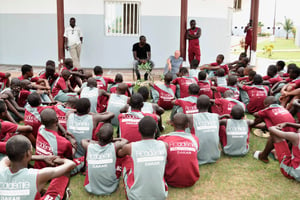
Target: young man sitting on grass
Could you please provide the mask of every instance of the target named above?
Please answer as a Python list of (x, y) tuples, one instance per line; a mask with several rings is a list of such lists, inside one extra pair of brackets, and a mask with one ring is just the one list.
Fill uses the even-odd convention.
[(167, 163), (164, 176), (166, 181), (168, 185), (175, 187), (189, 187), (195, 184), (198, 180), (200, 176), (198, 163), (197, 156), (197, 152), (199, 147), (199, 143), (198, 138), (190, 133), (185, 132), (185, 129), (188, 128), (188, 119), (186, 115), (182, 113), (177, 113), (174, 117), (172, 123), (174, 127), (174, 131), (165, 135), (161, 136), (157, 139), (167, 143), (169, 147), (168, 150)]
[[(264, 109), (257, 112), (253, 114), (256, 118), (255, 120), (255, 124), (258, 124), (262, 122), (266, 123), (259, 127), (262, 129), (257, 129), (253, 133), (259, 136), (268, 136), (260, 130), (265, 130), (272, 126), (275, 126), (282, 123), (286, 122), (295, 123), (295, 120), (288, 110), (287, 110), (278, 104), (277, 104), (276, 100), (274, 96), (268, 96), (264, 101)], [(285, 131), (290, 131), (295, 132), (296, 130), (290, 127), (288, 127), (283, 130)]]
[(172, 81), (172, 84), (177, 85), (178, 85), (176, 93), (177, 98), (181, 98), (188, 97), (189, 95), (188, 88), (190, 84), (195, 83), (197, 84), (198, 80), (197, 78), (189, 76), (189, 72), (187, 68), (185, 67), (181, 67), (179, 71), (179, 77), (178, 77)]
[(113, 134), (114, 130), (112, 125), (109, 123), (105, 123), (100, 129), (97, 133), (98, 141), (91, 140), (85, 139), (81, 141), (83, 148), (87, 151), (86, 158), (87, 173), (86, 175), (84, 185), (86, 191), (92, 194), (99, 195), (108, 195), (114, 192), (118, 188), (119, 184), (119, 178), (121, 174), (122, 164), (122, 159), (118, 158), (116, 154), (128, 141), (124, 139), (120, 138), (113, 138)]
[[(275, 148), (280, 166), (281, 173), (285, 176), (290, 179), (294, 179), (300, 183), (300, 148), (299, 144), (300, 138), (300, 134), (297, 132), (288, 132), (282, 130), (288, 127), (296, 129), (300, 128), (300, 124), (290, 123), (283, 123), (276, 126), (269, 127), (270, 134), (270, 138), (268, 140), (264, 150), (261, 152), (257, 150), (254, 154), (254, 158), (258, 159), (264, 162), (267, 162), (269, 153)], [(290, 150), (288, 145), (287, 140), (292, 144), (292, 149)]]
[(225, 131), (222, 129), (220, 129), (220, 140), (222, 144), (224, 153), (227, 155), (234, 156), (243, 156), (247, 154), (249, 150), (249, 144), (250, 128), (248, 128), (254, 124), (254, 120), (244, 119), (244, 112), (245, 112), (243, 107), (239, 105), (236, 105), (232, 108), (231, 113), (231, 118), (229, 119), (224, 119), (220, 120), (220, 126), (224, 125), (226, 127)]
[(210, 105), (210, 101), (209, 97), (205, 95), (201, 95), (197, 101), (197, 107), (200, 113), (191, 114), (193, 115), (188, 115), (189, 119), (189, 124), (191, 132), (194, 135), (199, 139), (199, 149), (197, 157), (198, 157), (198, 164), (200, 165), (208, 163), (213, 163), (217, 161), (220, 157), (219, 142), (219, 115), (214, 113), (210, 113), (208, 112)]
[[(8, 185), (15, 186), (8, 189), (1, 189), (1, 199), (7, 199), (36, 200), (41, 199), (46, 200), (53, 199), (63, 199), (65, 192), (64, 188), (60, 187), (61, 182), (55, 182), (56, 178), (65, 179), (63, 180), (69, 181), (68, 175), (71, 170), (75, 167), (75, 163), (73, 161), (52, 156), (53, 157), (44, 157), (32, 155), (32, 147), (30, 141), (25, 137), (20, 134), (9, 139), (6, 145), (6, 150), (8, 157), (3, 158), (0, 163), (0, 179), (3, 185)], [(31, 160), (47, 160), (47, 163), (57, 167), (47, 167), (40, 170), (36, 169), (28, 169), (27, 166)], [(40, 193), (51, 178), (53, 179), (43, 197), (41, 198)]]
[(136, 199), (149, 199), (162, 200), (167, 198), (168, 191), (168, 187), (164, 180), (164, 176), (167, 159), (167, 152), (168, 146), (166, 143), (154, 139), (157, 129), (156, 122), (151, 116), (146, 116), (139, 121), (138, 129), (142, 139), (142, 141), (132, 142), (123, 146), (123, 148), (118, 151), (118, 156), (123, 157), (127, 156), (124, 162), (123, 167), (123, 171), (124, 187), (126, 191), (127, 198), (131, 200)]
[(197, 100), (199, 92), (199, 87), (197, 84), (193, 83), (194, 84), (190, 84), (188, 88), (189, 92), (190, 95), (188, 97), (176, 99), (171, 102), (175, 105), (173, 108), (171, 115), (171, 120), (175, 114), (181, 112), (179, 113), (190, 114), (199, 113), (197, 106)]
[(169, 110), (173, 108), (172, 100), (175, 100), (176, 88), (176, 86), (172, 84), (171, 85), (172, 77), (172, 73), (168, 72), (164, 77), (164, 83), (160, 84), (156, 84), (150, 83), (151, 89), (151, 93), (153, 100), (153, 102), (158, 104), (161, 107), (166, 110)]

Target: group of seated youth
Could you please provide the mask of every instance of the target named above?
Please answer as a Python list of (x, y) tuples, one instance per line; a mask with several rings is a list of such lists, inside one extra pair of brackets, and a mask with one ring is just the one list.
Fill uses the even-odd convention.
[[(94, 67), (93, 74), (73, 67), (72, 59), (65, 59), (64, 67), (57, 73), (54, 61), (47, 61), (45, 69), (38, 76), (34, 76), (32, 65), (23, 65), (21, 69), (22, 75), (16, 78), (10, 78), (10, 73), (0, 73), (0, 159), (0, 177), (4, 198), (13, 196), (19, 199), (66, 199), (70, 177), (80, 173), (85, 175), (84, 188), (88, 193), (96, 195), (109, 195), (118, 189), (120, 176), (123, 176), (127, 199), (166, 199), (168, 192), (168, 186), (183, 188), (193, 186), (200, 178), (199, 165), (218, 162), (222, 152), (229, 156), (245, 156), (249, 151), (250, 131), (252, 127), (256, 135), (269, 138), (263, 151), (255, 151), (253, 157), (268, 164), (271, 153), (279, 162), (281, 171), (285, 177), (300, 181), (300, 135), (296, 132), (300, 126), (297, 120), (300, 113), (300, 68), (294, 64), (288, 64), (286, 72), (284, 61), (268, 66), (266, 77), (257, 74), (253, 66), (249, 66), (249, 59), (242, 53), (237, 61), (224, 65), (224, 55), (218, 55), (215, 62), (199, 66), (198, 60), (192, 60), (190, 68), (180, 66), (173, 70), (170, 61), (162, 82), (149, 83), (149, 87), (141, 86), (133, 93), (134, 83), (125, 83), (121, 74), (116, 74), (114, 80), (103, 76), (103, 69), (99, 66)], [(171, 133), (165, 133), (163, 121), (167, 121), (174, 129)], [(245, 113), (254, 114), (255, 120), (246, 119)], [(162, 115), (166, 110), (171, 110), (170, 116)], [(113, 137), (115, 127), (117, 131), (117, 137)], [(49, 180), (49, 188), (44, 189)]]

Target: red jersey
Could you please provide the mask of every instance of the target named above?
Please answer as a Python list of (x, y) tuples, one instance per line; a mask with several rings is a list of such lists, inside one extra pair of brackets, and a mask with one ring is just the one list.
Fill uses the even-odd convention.
[(243, 85), (242, 89), (246, 91), (248, 95), (249, 99), (249, 104), (248, 102), (247, 109), (249, 113), (252, 113), (257, 112), (263, 109), (264, 108), (264, 104), (263, 103), (265, 99), (268, 95), (268, 90), (269, 90), (267, 86), (255, 85), (249, 86)]
[(99, 89), (103, 89), (103, 90), (107, 91), (108, 84), (110, 83), (114, 83), (114, 80), (110, 78), (101, 76), (100, 75), (96, 75), (98, 76), (95, 76), (96, 82), (97, 80), (97, 86)]
[(53, 107), (54, 111), (55, 110), (58, 120), (59, 123), (63, 126), (65, 130), (67, 130), (66, 121), (66, 113), (71, 110), (73, 110), (72, 108), (68, 107), (64, 107), (63, 105), (59, 104), (54, 106)]
[(253, 28), (251, 27), (249, 28), (248, 28), (246, 32), (245, 43), (249, 45), (251, 45), (252, 40)]
[[(36, 82), (40, 79), (37, 77), (31, 77), (27, 79), (30, 80), (32, 82)], [(25, 79), (22, 74), (21, 76), (17, 78), (21, 81)]]
[(104, 122), (99, 122), (97, 126), (93, 131), (92, 138), (92, 140), (99, 141), (97, 134), (102, 126), (104, 125)]
[(53, 108), (50, 106), (45, 106), (31, 107), (28, 103), (25, 108), (24, 120), (24, 124), (26, 125), (30, 125), (33, 129), (32, 133), (35, 137), (36, 138), (38, 131), (39, 128), (41, 124), (40, 114), (44, 109), (49, 108)]
[(25, 89), (22, 89), (19, 93), (17, 102), (20, 107), (24, 107), (26, 105), (28, 96), (32, 93), (31, 92)]
[(295, 86), (296, 84), (295, 89), (300, 87), (300, 77), (297, 77), (297, 78), (290, 81), (291, 84), (295, 84)]
[(66, 81), (65, 81), (63, 77), (60, 77), (59, 80), (58, 78), (54, 84), (52, 91), (52, 96), (54, 97), (58, 94), (60, 90), (64, 90), (67, 89)]
[(49, 85), (52, 86), (57, 78), (59, 77), (59, 74), (58, 73), (54, 73), (54, 75), (47, 78), (46, 76), (46, 72), (45, 71), (41, 73), (39, 77), (40, 79), (44, 79), (48, 81)]
[(190, 84), (195, 83), (197, 84), (198, 81), (197, 78), (193, 77), (185, 76), (181, 77), (178, 77), (171, 82), (176, 85), (178, 84), (179, 85), (180, 93), (180, 98), (188, 97), (189, 95), (189, 93), (188, 88)]
[(245, 105), (237, 100), (229, 98), (218, 98), (216, 99), (214, 104), (216, 104), (211, 107), (213, 113), (216, 113), (220, 115), (229, 114), (231, 114), (231, 109), (232, 111), (233, 106), (237, 105), (237, 104), (243, 107), (245, 111)]
[(244, 76), (246, 77), (240, 77), (238, 78), (238, 82), (249, 82), (250, 81), (248, 76)]
[(8, 79), (7, 77), (6, 79), (6, 74), (1, 72), (0, 73), (0, 91), (4, 90), (6, 86)]
[[(115, 85), (112, 85), (109, 91), (111, 93), (117, 93), (117, 90), (118, 84), (113, 84)], [(128, 88), (127, 90), (129, 90), (129, 88), (133, 87), (132, 86), (132, 84), (130, 83), (126, 83)], [(129, 95), (128, 91), (126, 91), (125, 95), (128, 96), (129, 96)]]
[[(201, 46), (199, 44), (199, 39), (197, 38), (195, 39), (189, 39), (189, 48), (193, 48)], [(199, 29), (198, 27), (195, 27), (194, 31), (193, 29), (188, 29), (189, 34), (192, 35), (196, 35)]]
[(198, 113), (199, 111), (197, 107), (197, 100), (198, 96), (194, 95), (191, 95), (191, 96), (184, 98), (182, 98), (175, 100), (175, 105), (177, 105), (181, 107), (183, 111), (184, 114), (191, 114)]
[(6, 142), (17, 130), (18, 129), (18, 125), (8, 121), (2, 121), (1, 119), (1, 127), (2, 125), (0, 135), (0, 141)]
[(68, 68), (64, 66), (61, 70), (61, 72), (65, 70), (67, 70), (71, 72), (74, 71), (72, 72), (78, 71), (78, 68), (75, 67), (75, 68), (68, 69)]
[(176, 187), (189, 187), (195, 184), (200, 177), (199, 168), (197, 157), (197, 153), (199, 145), (199, 142), (197, 136), (186, 133), (182, 130), (182, 131), (171, 132), (171, 133), (161, 136), (158, 139), (168, 144), (167, 158), (167, 162), (164, 176), (167, 184)]
[[(67, 158), (71, 159), (72, 157), (72, 146), (70, 142), (65, 138), (61, 136), (56, 132), (52, 130), (47, 129), (43, 127), (42, 126), (37, 135), (36, 146), (36, 150), (35, 154), (38, 155), (54, 155), (58, 156), (62, 158)], [(38, 168), (39, 169), (43, 168), (47, 166), (45, 162), (41, 161), (36, 161), (34, 165), (34, 168)]]
[[(281, 123), (287, 122), (291, 123), (295, 123), (295, 120), (288, 110), (287, 110), (283, 107), (277, 104), (271, 104), (270, 106), (258, 112), (259, 117), (260, 117), (265, 121), (267, 128), (272, 127), (270, 126), (275, 126)], [(285, 131), (297, 132), (296, 131), (296, 129), (291, 127), (286, 127), (282, 130)]]
[(234, 95), (234, 99), (239, 100), (239, 97), (240, 93), (238, 87), (234, 86), (229, 86), (221, 87), (223, 86), (218, 86), (216, 89), (217, 93), (215, 93), (215, 98), (221, 98), (224, 93), (228, 90), (231, 90), (232, 91)]
[[(74, 76), (71, 76), (69, 80), (70, 80), (70, 84), (73, 89), (76, 87), (77, 83)], [(74, 72), (78, 71), (78, 68), (76, 68), (68, 69), (67, 67), (63, 67), (61, 71), (61, 72), (65, 70), (68, 70), (70, 72)]]
[(203, 94), (207, 95), (209, 98), (213, 98), (213, 93), (211, 89), (211, 84), (212, 86), (211, 80), (199, 80), (198, 83), (199, 88), (200, 86), (199, 95), (199, 96)]
[(153, 89), (157, 91), (159, 94), (159, 98), (157, 102), (158, 105), (163, 108), (167, 110), (169, 110), (173, 108), (172, 100), (176, 99), (175, 98), (176, 90), (176, 86), (172, 84), (168, 85), (166, 84), (160, 85), (154, 84), (153, 87)]
[(228, 75), (229, 74), (229, 70), (228, 65), (224, 64), (226, 65), (217, 64), (219, 63), (216, 62), (212, 63), (211, 62), (210, 66), (220, 66), (220, 68), (224, 69), (225, 73), (225, 75)]
[(130, 142), (134, 142), (139, 141), (142, 139), (141, 135), (139, 132), (138, 125), (140, 120), (145, 116), (150, 116), (154, 118), (156, 122), (158, 121), (157, 116), (154, 114), (146, 114), (139, 111), (136, 111), (132, 110), (131, 112), (123, 113), (122, 113), (118, 116), (119, 124), (119, 136), (126, 139)]
[(6, 154), (6, 142), (0, 142), (0, 153), (2, 154)]
[(285, 77), (289, 77), (289, 73), (285, 73), (281, 76)]
[(270, 83), (270, 87), (271, 87), (276, 83), (283, 80), (277, 73), (274, 77), (267, 76), (263, 76), (263, 80), (268, 80)]

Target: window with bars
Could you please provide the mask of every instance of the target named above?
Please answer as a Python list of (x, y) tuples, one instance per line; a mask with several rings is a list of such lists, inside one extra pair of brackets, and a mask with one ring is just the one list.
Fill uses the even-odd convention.
[(105, 27), (106, 35), (113, 36), (135, 36), (139, 35), (140, 25), (140, 16), (139, 12), (140, 8), (140, 2), (138, 1), (118, 1), (108, 0), (110, 1), (105, 1)]
[(237, 10), (241, 10), (242, 8), (242, 0), (234, 0), (234, 9)]

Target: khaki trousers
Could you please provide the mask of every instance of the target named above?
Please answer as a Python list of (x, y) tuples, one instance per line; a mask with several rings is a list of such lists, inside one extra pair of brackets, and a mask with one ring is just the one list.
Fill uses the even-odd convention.
[(71, 57), (73, 61), (73, 66), (79, 68), (80, 68), (80, 58), (81, 48), (81, 44), (75, 44), (69, 47), (69, 52)]

